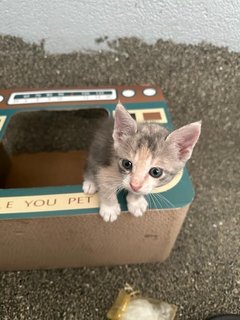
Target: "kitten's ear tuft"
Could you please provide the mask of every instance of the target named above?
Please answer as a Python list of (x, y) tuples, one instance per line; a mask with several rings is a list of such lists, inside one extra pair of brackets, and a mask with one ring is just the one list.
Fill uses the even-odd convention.
[(167, 142), (175, 145), (177, 149), (179, 160), (186, 162), (188, 160), (189, 160), (192, 154), (193, 149), (199, 138), (201, 131), (201, 121), (198, 121), (182, 127), (170, 133), (166, 140)]
[(137, 125), (136, 121), (135, 121), (124, 107), (119, 101), (116, 107), (115, 112), (114, 129), (113, 133), (113, 137), (114, 141), (120, 142), (123, 137), (128, 135), (135, 134), (137, 131)]

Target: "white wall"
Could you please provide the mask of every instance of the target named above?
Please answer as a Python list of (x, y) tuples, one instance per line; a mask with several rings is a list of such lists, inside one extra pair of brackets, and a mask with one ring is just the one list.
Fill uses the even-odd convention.
[(99, 47), (95, 42), (96, 38), (106, 35), (110, 38), (137, 36), (151, 43), (158, 39), (171, 39), (176, 42), (191, 43), (197, 43), (204, 41), (220, 46), (228, 46), (231, 50), (240, 51), (240, 0), (98, 0), (51, 0), (47, 1), (39, 0), (0, 0), (0, 34), (8, 34), (22, 37), (24, 40), (38, 42), (42, 39), (46, 39), (46, 49), (52, 52), (68, 52), (81, 49), (98, 49)]

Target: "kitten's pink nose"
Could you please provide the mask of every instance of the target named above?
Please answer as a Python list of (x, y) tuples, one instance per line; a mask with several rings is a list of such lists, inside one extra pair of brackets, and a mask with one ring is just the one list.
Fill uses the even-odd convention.
[(130, 185), (133, 190), (133, 191), (137, 191), (143, 186), (141, 184), (131, 183), (130, 184)]

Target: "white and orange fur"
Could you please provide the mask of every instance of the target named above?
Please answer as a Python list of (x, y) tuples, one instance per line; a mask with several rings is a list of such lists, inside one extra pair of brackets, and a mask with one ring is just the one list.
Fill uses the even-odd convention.
[(115, 221), (119, 215), (121, 211), (117, 198), (117, 192), (123, 189), (129, 191), (126, 198), (129, 213), (137, 217), (142, 216), (147, 209), (148, 203), (144, 196), (150, 194), (154, 188), (161, 186), (171, 181), (176, 174), (182, 169), (190, 158), (194, 147), (198, 140), (201, 130), (201, 122), (195, 122), (180, 128), (172, 132), (157, 124), (151, 123), (137, 123), (119, 102), (115, 111), (115, 119), (109, 119), (104, 122), (97, 132), (90, 148), (89, 155), (84, 176), (83, 191), (87, 194), (99, 193), (100, 203), (100, 214), (105, 221)]

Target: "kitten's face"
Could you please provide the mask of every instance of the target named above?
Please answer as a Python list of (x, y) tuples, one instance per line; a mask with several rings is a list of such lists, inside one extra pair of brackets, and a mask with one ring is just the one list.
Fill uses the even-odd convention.
[(156, 124), (137, 124), (132, 118), (122, 105), (118, 105), (116, 109), (115, 118), (115, 125), (113, 134), (114, 146), (117, 158), (119, 170), (122, 176), (122, 187), (136, 194), (147, 194), (152, 192), (154, 188), (161, 186), (171, 181), (176, 174), (183, 168), (187, 160), (190, 158), (193, 148), (197, 141), (200, 134), (200, 123), (195, 123), (181, 128), (170, 133), (164, 128)]
[(158, 125), (147, 124), (145, 125), (138, 125), (138, 132), (133, 136), (129, 136), (124, 139), (121, 144), (117, 145), (115, 149), (118, 159), (118, 166), (123, 178), (122, 185), (125, 189), (137, 194), (146, 194), (151, 193), (153, 189), (169, 182), (182, 167), (178, 160), (174, 158), (174, 154), (165, 141), (166, 136), (168, 135), (168, 131)]

